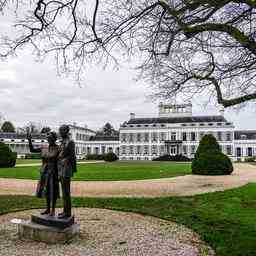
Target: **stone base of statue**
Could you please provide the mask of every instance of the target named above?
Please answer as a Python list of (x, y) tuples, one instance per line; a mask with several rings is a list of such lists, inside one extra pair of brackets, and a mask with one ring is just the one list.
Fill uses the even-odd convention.
[(18, 224), (18, 234), (20, 238), (32, 240), (40, 242), (51, 243), (64, 243), (69, 241), (79, 234), (79, 225), (74, 222), (74, 216), (67, 218), (63, 219), (59, 219), (55, 217), (44, 215), (32, 215), (31, 220), (27, 221), (23, 221)]

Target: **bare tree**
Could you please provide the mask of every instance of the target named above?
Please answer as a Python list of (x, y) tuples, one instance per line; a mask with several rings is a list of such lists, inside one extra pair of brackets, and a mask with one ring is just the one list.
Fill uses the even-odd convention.
[[(226, 107), (237, 105), (256, 99), (255, 69), (256, 65), (256, 26), (255, 13), (256, 2), (252, 0), (157, 0), (107, 0), (103, 1), (95, 0), (90, 2), (82, 0), (34, 0), (27, 9), (26, 16), (15, 24), (19, 33), (18, 37), (13, 39), (4, 37), (2, 41), (6, 51), (2, 53), (3, 57), (15, 52), (18, 48), (28, 44), (32, 45), (35, 51), (41, 56), (54, 53), (60, 70), (66, 72), (75, 68), (78, 76), (84, 71), (85, 64), (91, 61), (99, 61), (107, 65), (111, 61), (118, 63), (118, 56), (135, 56), (142, 61), (138, 68), (142, 78), (150, 82), (157, 97), (187, 96), (189, 98), (199, 93), (203, 92), (216, 97), (218, 103)], [(0, 8), (4, 10), (8, 4), (8, 0), (0, 0)]]

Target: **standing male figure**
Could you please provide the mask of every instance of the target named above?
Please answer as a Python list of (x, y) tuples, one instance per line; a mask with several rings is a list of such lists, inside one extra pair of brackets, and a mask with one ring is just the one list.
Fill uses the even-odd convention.
[(61, 137), (60, 152), (59, 150), (58, 161), (58, 174), (61, 185), (63, 198), (64, 208), (63, 213), (60, 213), (58, 217), (61, 218), (67, 218), (71, 217), (71, 201), (70, 184), (73, 173), (77, 171), (76, 164), (75, 148), (75, 144), (73, 140), (70, 139), (69, 134), (69, 126), (67, 125), (62, 125), (59, 129), (59, 133)]

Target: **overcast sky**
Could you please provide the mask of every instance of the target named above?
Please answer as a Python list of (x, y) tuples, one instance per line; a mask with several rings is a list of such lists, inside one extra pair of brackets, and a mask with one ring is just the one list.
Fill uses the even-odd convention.
[[(118, 71), (111, 69), (103, 70), (97, 66), (93, 66), (86, 72), (86, 78), (79, 87), (71, 77), (61, 77), (57, 76), (54, 62), (50, 58), (42, 63), (36, 62), (35, 59), (28, 50), (24, 50), (17, 56), (0, 63), (0, 112), (6, 119), (11, 121), (17, 126), (22, 126), (30, 121), (35, 122), (39, 122), (43, 125), (56, 126), (63, 123), (71, 123), (75, 122), (80, 125), (87, 125), (92, 129), (97, 129), (103, 126), (107, 122), (111, 122), (117, 129), (120, 124), (129, 119), (129, 112), (135, 112), (138, 117), (152, 117), (157, 116), (157, 106), (158, 102), (151, 102), (146, 98), (151, 92), (150, 88), (143, 81), (135, 82), (135, 72), (124, 65)], [(225, 111), (225, 116), (229, 121), (234, 122), (237, 129), (256, 129), (256, 104), (252, 103), (238, 112), (234, 110)], [(218, 109), (213, 105), (204, 105), (205, 99), (201, 97), (193, 102), (193, 113), (196, 115), (204, 115), (219, 114)], [(8, 20), (4, 17), (0, 17), (0, 31), (9, 30)]]
[[(158, 102), (151, 102), (145, 97), (151, 93), (147, 85), (142, 82), (134, 82), (135, 72), (132, 70), (122, 68), (118, 71), (111, 69), (105, 70), (95, 67), (91, 67), (84, 82), (79, 87), (72, 79), (72, 77), (61, 77), (57, 76), (54, 63), (48, 60), (42, 63), (36, 62), (29, 52), (23, 52), (20, 56), (11, 58), (7, 61), (0, 63), (0, 111), (5, 118), (12, 121), (19, 126), (25, 125), (28, 121), (39, 122), (43, 125), (57, 126), (62, 123), (69, 123), (76, 122), (81, 125), (87, 124), (89, 128), (94, 129), (100, 128), (107, 122), (111, 122), (117, 129), (120, 124), (128, 119), (130, 112), (135, 112), (137, 116), (157, 116), (157, 106)], [(255, 103), (249, 106), (243, 109), (238, 112), (234, 110), (226, 111), (225, 116), (229, 121), (233, 121), (238, 129), (255, 129), (256, 121)], [(201, 99), (193, 102), (193, 113), (199, 115), (214, 114), (218, 114), (218, 109), (213, 105), (209, 105), (205, 108), (202, 97)]]

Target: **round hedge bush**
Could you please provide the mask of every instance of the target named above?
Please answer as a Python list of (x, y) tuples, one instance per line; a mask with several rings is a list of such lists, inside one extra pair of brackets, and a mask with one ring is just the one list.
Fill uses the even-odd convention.
[(229, 157), (222, 153), (219, 145), (216, 139), (213, 135), (209, 134), (210, 135), (205, 135), (201, 140), (192, 163), (192, 173), (194, 174), (205, 175), (228, 175), (232, 173), (233, 171), (233, 166), (231, 161)]
[(206, 134), (208, 135), (204, 135), (202, 139), (200, 141), (199, 145), (195, 154), (195, 158), (199, 156), (202, 153), (208, 152), (213, 154), (219, 152), (221, 153), (220, 145), (219, 144), (214, 136), (210, 134)]
[(17, 154), (16, 153), (11, 151), (9, 147), (5, 144), (1, 142), (0, 143), (0, 168), (3, 168), (14, 167), (16, 163)]
[(192, 161), (192, 172), (193, 174), (206, 175), (228, 175), (232, 173), (233, 171), (233, 166), (231, 161), (228, 156), (220, 152), (215, 154), (209, 154), (207, 151), (206, 153), (202, 153), (196, 158)]
[(117, 155), (112, 152), (110, 152), (104, 155), (104, 161), (111, 162), (119, 160), (118, 159)]

